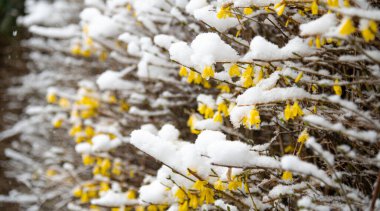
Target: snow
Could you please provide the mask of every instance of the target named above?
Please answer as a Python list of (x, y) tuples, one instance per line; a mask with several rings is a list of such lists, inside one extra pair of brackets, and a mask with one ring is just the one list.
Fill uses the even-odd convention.
[(155, 181), (148, 185), (141, 186), (139, 190), (139, 199), (140, 203), (147, 204), (145, 203), (160, 204), (167, 204), (168, 202), (168, 194), (170, 192), (166, 190), (166, 187), (162, 185), (159, 181)]
[(137, 90), (142, 88), (141, 84), (133, 82), (130, 82), (122, 79), (123, 75), (122, 73), (110, 70), (107, 70), (101, 74), (96, 81), (97, 84), (101, 90), (131, 90), (135, 89)]
[(317, 19), (300, 25), (300, 34), (301, 36), (305, 36), (310, 35), (310, 36), (317, 35), (322, 35), (327, 32), (328, 32), (338, 25), (337, 24), (337, 19), (335, 14), (333, 13), (329, 13), (331, 14), (326, 14)]
[(305, 143), (306, 147), (311, 148), (315, 151), (317, 156), (322, 156), (325, 161), (331, 166), (335, 165), (334, 164), (334, 155), (328, 151), (324, 150), (323, 150), (322, 146), (318, 143), (316, 141), (314, 137), (310, 137)]
[(295, 193), (295, 191), (298, 191), (306, 188), (307, 186), (307, 184), (302, 182), (303, 183), (300, 183), (292, 185), (284, 185), (280, 184), (274, 187), (269, 191), (268, 196), (271, 198), (277, 198), (281, 196), (288, 195), (296, 194)]
[(243, 61), (249, 62), (253, 60), (262, 60), (266, 61), (277, 60), (283, 60), (291, 58), (299, 58), (299, 56), (308, 56), (312, 55), (315, 51), (308, 46), (306, 42), (302, 38), (296, 37), (289, 41), (284, 47), (280, 48), (275, 44), (268, 41), (264, 38), (260, 36), (255, 36), (252, 40), (250, 44), (250, 51), (242, 58), (242, 62)]
[(218, 34), (214, 33), (202, 33), (197, 36), (191, 43), (191, 48), (193, 52), (190, 58), (193, 64), (197, 65), (202, 69), (207, 65), (211, 65), (217, 62), (231, 61), (235, 61), (239, 58), (237, 52), (229, 45), (222, 41)]
[(154, 43), (158, 46), (166, 49), (170, 49), (170, 47), (173, 43), (178, 42), (178, 39), (173, 36), (162, 34), (158, 35), (157, 34), (154, 38)]
[(263, 90), (259, 88), (261, 87), (252, 87), (247, 90), (242, 94), (238, 96), (236, 101), (238, 106), (247, 105), (252, 105), (283, 101), (281, 102), (283, 102), (287, 100), (300, 100), (304, 99), (311, 98), (311, 94), (310, 94), (303, 89), (302, 88), (294, 87), (279, 88), (275, 88), (268, 90)]
[(339, 122), (334, 124), (335, 123), (332, 123), (320, 116), (314, 115), (308, 115), (303, 117), (304, 121), (306, 121), (314, 125), (328, 129), (336, 132), (340, 132), (350, 137), (361, 140), (366, 141), (373, 143), (377, 142), (377, 139), (378, 135), (375, 131), (369, 130), (365, 131), (361, 131), (353, 129), (347, 129), (343, 124)]
[(232, 47), (227, 44), (220, 38), (218, 34), (214, 33), (202, 33), (197, 36), (193, 41), (190, 48), (185, 42), (179, 42), (172, 44), (169, 50), (170, 58), (184, 65), (189, 67), (193, 67), (197, 66), (201, 72), (206, 65), (212, 65), (216, 62), (231, 61), (235, 61), (239, 58), (237, 53)]
[(230, 112), (230, 120), (234, 127), (235, 128), (239, 128), (241, 124), (242, 119), (246, 116), (253, 107), (251, 106), (235, 106)]
[(280, 0), (234, 0), (233, 2), (235, 7), (246, 7), (254, 5), (260, 7), (269, 6), (271, 4), (275, 5), (276, 4), (282, 1)]
[(167, 141), (173, 141), (178, 140), (180, 133), (178, 129), (176, 129), (173, 125), (169, 124), (165, 124), (160, 130), (158, 133), (158, 136), (163, 139)]
[(237, 141), (224, 141), (220, 143), (216, 142), (210, 144), (207, 148), (207, 156), (208, 154), (211, 158), (212, 163), (222, 164), (236, 166), (241, 166), (241, 164), (247, 163), (251, 157), (248, 155), (252, 154), (250, 152), (250, 146), (244, 143)]
[(203, 120), (197, 120), (195, 123), (194, 128), (197, 130), (219, 130), (222, 124), (220, 122), (216, 122), (212, 119), (207, 119)]
[(215, 11), (212, 6), (207, 6), (202, 8), (201, 8), (194, 11), (194, 16), (198, 21), (202, 21), (209, 25), (209, 26), (214, 27), (217, 31), (221, 32), (225, 32), (225, 31), (238, 25), (239, 21), (234, 17), (230, 17), (223, 19), (219, 19), (217, 18), (217, 14)]
[(188, 4), (187, 4), (185, 8), (187, 13), (192, 14), (195, 10), (199, 9), (208, 5), (207, 0), (190, 0)]
[(269, 90), (275, 87), (275, 86), (280, 78), (281, 71), (275, 71), (267, 78), (261, 80), (255, 87), (256, 87), (262, 90)]
[(45, 27), (33, 25), (34, 26), (29, 27), (29, 31), (32, 33), (42, 36), (54, 38), (63, 39), (68, 39), (80, 35), (79, 30), (79, 28), (75, 25), (70, 25), (63, 27), (58, 27), (60, 28), (54, 27)]
[(238, 211), (238, 210), (235, 206), (231, 205), (228, 204), (223, 201), (224, 200), (219, 199), (215, 201), (214, 204), (219, 207), (226, 211)]
[[(299, 207), (304, 209), (300, 209), (302, 210), (309, 210), (311, 209), (319, 211), (330, 211), (331, 209), (331, 207), (326, 206), (322, 205), (318, 205), (312, 202), (312, 199), (308, 196), (303, 196), (302, 198), (298, 200), (297, 205)], [(348, 207), (347, 208), (348, 210)]]
[(95, 152), (108, 151), (121, 145), (121, 140), (117, 139), (110, 140), (109, 136), (101, 134), (102, 135), (97, 135), (92, 138), (92, 144), (93, 142), (92, 149)]
[(120, 26), (113, 20), (110, 17), (102, 15), (98, 9), (94, 8), (86, 8), (81, 12), (80, 17), (84, 22), (88, 24), (88, 32), (89, 36), (94, 37), (111, 37), (120, 34)]
[(364, 9), (352, 7), (348, 8), (343, 8), (333, 9), (340, 13), (347, 16), (354, 16), (367, 19), (373, 20), (380, 21), (380, 11), (378, 10), (368, 9)]
[(128, 200), (125, 193), (119, 193), (112, 190), (109, 190), (99, 198), (91, 200), (91, 204), (109, 207), (118, 207), (128, 205), (135, 205), (139, 202), (137, 200), (129, 199)]
[(87, 143), (78, 143), (75, 147), (75, 151), (79, 154), (87, 154), (92, 152), (92, 148), (91, 144)]
[(172, 44), (169, 50), (170, 55), (170, 59), (171, 59), (180, 63), (188, 67), (193, 67), (193, 64), (189, 58), (190, 58), (193, 53), (193, 51), (187, 44), (187, 43), (180, 41), (182, 42), (179, 42)]
[(204, 104), (211, 108), (216, 109), (216, 105), (215, 100), (214, 100), (212, 95), (199, 94), (197, 97), (197, 102)]
[(291, 155), (286, 155), (281, 158), (281, 167), (285, 170), (292, 171), (303, 174), (315, 177), (322, 181), (328, 185), (333, 186), (335, 186), (334, 182), (331, 179), (324, 171), (320, 169), (316, 166), (310, 163), (300, 160), (297, 156)]
[(162, 140), (161, 138), (154, 135), (146, 131), (142, 130), (136, 130), (131, 133), (131, 144), (132, 144), (144, 152), (145, 152), (166, 164), (171, 166), (175, 166), (176, 162), (176, 161), (172, 159), (176, 154), (176, 148), (174, 145), (167, 141)]

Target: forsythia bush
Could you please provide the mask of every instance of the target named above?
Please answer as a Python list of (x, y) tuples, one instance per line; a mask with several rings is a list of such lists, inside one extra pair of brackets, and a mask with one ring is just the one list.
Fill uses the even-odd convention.
[(80, 159), (74, 159), (69, 166), (64, 162), (45, 162), (46, 177), (58, 187), (63, 178), (70, 178), (72, 189), (63, 195), (71, 194), (60, 205), (66, 209), (117, 210), (328, 210), (380, 210), (380, 171), (379, 135), (380, 41), (378, 31), (380, 12), (364, 0), (210, 0), (86, 0), (82, 2), (67, 0), (51, 2), (27, 0), (28, 15), (18, 21), (29, 28), (33, 36), (24, 44), (31, 49), (30, 57), (35, 68), (51, 72), (41, 71), (39, 80), (26, 83), (39, 83), (46, 88), (48, 105), (32, 115), (44, 115), (57, 131), (68, 133), (71, 138), (50, 136), (66, 143), (64, 155), (74, 149)]

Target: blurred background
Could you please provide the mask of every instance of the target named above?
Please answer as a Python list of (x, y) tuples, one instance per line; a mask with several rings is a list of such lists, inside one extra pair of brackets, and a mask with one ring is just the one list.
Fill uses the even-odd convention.
[[(14, 78), (20, 76), (27, 74), (26, 62), (22, 52), (26, 49), (21, 48), (21, 41), (26, 35), (25, 30), (21, 27), (17, 25), (17, 17), (24, 14), (24, 0), (2, 0), (0, 3), (0, 80), (0, 132), (12, 126), (16, 122), (22, 111), (22, 99), (17, 103), (18, 99), (8, 95), (6, 91), (11, 85), (15, 83)], [(0, 142), (0, 210), (19, 210), (18, 205), (5, 197), (16, 186), (22, 186), (14, 180), (5, 177), (5, 173), (4, 171), (8, 164), (4, 151), (15, 137), (12, 136), (1, 141)], [(8, 102), (12, 101), (17, 102), (11, 104)]]

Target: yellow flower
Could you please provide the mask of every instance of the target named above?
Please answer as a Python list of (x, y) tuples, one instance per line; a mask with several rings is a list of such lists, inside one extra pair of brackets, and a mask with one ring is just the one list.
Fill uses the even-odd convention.
[(241, 29), (237, 30), (237, 31), (235, 35), (235, 37), (239, 37), (241, 32)]
[(46, 172), (46, 176), (49, 177), (51, 177), (57, 175), (57, 171), (53, 169), (48, 169)]
[(230, 89), (229, 85), (225, 83), (222, 83), (220, 84), (216, 87), (222, 91), (222, 92), (226, 93), (230, 93)]
[(295, 83), (298, 83), (301, 79), (303, 75), (303, 71), (301, 71), (297, 76), (295, 79)]
[(181, 66), (179, 72), (179, 76), (184, 77), (186, 77), (188, 74), (188, 72), (186, 68), (187, 67)]
[(260, 117), (259, 112), (256, 108), (255, 106), (249, 113), (248, 117), (247, 118), (248, 126), (250, 127), (255, 126), (257, 128), (261, 127), (260, 126), (261, 121)]
[(106, 182), (102, 181), (101, 183), (100, 181), (100, 191), (103, 191), (104, 192), (109, 190), (110, 188), (109, 184)]
[(202, 192), (201, 190), (200, 197), (203, 202), (203, 200), (207, 203), (205, 204), (210, 204), (214, 203), (215, 199), (214, 201), (214, 192), (213, 190), (209, 188), (205, 188)]
[(136, 199), (136, 191), (132, 190), (134, 189), (129, 189), (131, 190), (128, 190), (126, 194), (128, 200), (129, 199)]
[(73, 136), (78, 133), (82, 131), (82, 128), (80, 124), (74, 124), (76, 125), (72, 125), (74, 126), (70, 129), (69, 134), (71, 136)]
[(178, 208), (178, 211), (188, 211), (189, 209), (188, 201), (183, 202)]
[(251, 78), (253, 75), (253, 69), (252, 65), (248, 65), (243, 73), (242, 77), (245, 78)]
[(223, 103), (218, 104), (218, 109), (217, 107), (218, 112), (222, 113), (225, 115), (223, 116), (228, 116), (229, 114), (227, 106), (225, 102), (221, 102)]
[(228, 190), (236, 190), (240, 187), (242, 187), (242, 181), (237, 179), (235, 179), (231, 181), (228, 183)]
[(255, 84), (256, 84), (262, 80), (264, 75), (264, 72), (262, 67), (255, 78), (256, 79), (252, 82)]
[(366, 28), (361, 31), (362, 36), (366, 42), (369, 42), (375, 39), (375, 34), (371, 32), (372, 31), (368, 28)]
[(207, 80), (211, 77), (214, 77), (214, 71), (212, 67), (213, 66), (205, 66), (202, 72), (202, 76), (201, 74), (202, 78), (203, 78)]
[(336, 95), (341, 96), (342, 94), (342, 89), (340, 85), (339, 86), (339, 81), (337, 78), (334, 83), (333, 89)]
[(204, 113), (204, 116), (206, 119), (211, 118), (214, 116), (214, 112), (212, 108), (210, 107), (206, 107), (206, 109)]
[(201, 74), (195, 72), (195, 76), (194, 83), (196, 84), (200, 84), (203, 80), (202, 76), (201, 75)]
[(304, 144), (307, 139), (309, 138), (309, 133), (308, 135), (307, 129), (304, 129), (299, 136), (297, 140), (297, 142)]
[(71, 48), (71, 54), (76, 56), (80, 55), (81, 51), (80, 45), (77, 44), (75, 45)]
[(78, 198), (81, 197), (82, 193), (82, 190), (79, 186), (77, 187), (72, 190), (72, 194), (73, 196)]
[(369, 28), (370, 28), (372, 32), (377, 33), (378, 31), (378, 27), (376, 22), (372, 20), (369, 20)]
[[(202, 84), (204, 88), (208, 89), (211, 88), (211, 84), (206, 80), (202, 80)], [(229, 90), (229, 87), (228, 88)]]
[(289, 153), (294, 151), (294, 147), (292, 145), (288, 145), (284, 150), (285, 153)]
[(95, 132), (93, 128), (90, 126), (86, 126), (85, 128), (85, 132), (86, 136), (90, 137), (94, 136)]
[(108, 171), (111, 167), (111, 163), (109, 159), (107, 158), (103, 160), (100, 167), (101, 169), (101, 174), (105, 176), (108, 176), (109, 175)]
[(57, 97), (55, 92), (49, 92), (46, 97), (46, 101), (51, 104), (56, 103), (57, 101)]
[(309, 38), (308, 41), (308, 46), (311, 47), (313, 46), (313, 38)]
[(203, 191), (204, 188), (205, 190), (205, 186), (208, 182), (206, 181), (198, 180), (193, 184), (192, 188), (197, 189), (195, 190)]
[(93, 39), (91, 37), (87, 37), (87, 39), (85, 41), (88, 46), (93, 46)]
[(196, 118), (194, 114), (190, 115), (187, 122), (187, 126), (192, 127), (194, 125)]
[(181, 203), (184, 202), (187, 197), (186, 193), (180, 188), (177, 188), (179, 189), (175, 192), (174, 196), (179, 200), (177, 201)]
[(92, 165), (95, 161), (95, 159), (89, 155), (88, 154), (84, 154), (83, 153), (82, 158), (83, 165), (88, 166), (88, 165)]
[(226, 189), (225, 186), (221, 180), (220, 179), (218, 180), (214, 183), (214, 188), (217, 190), (224, 191)]
[(342, 35), (349, 35), (355, 32), (356, 30), (353, 24), (353, 21), (349, 18), (345, 18), (339, 28), (339, 33)]
[(61, 127), (63, 123), (63, 119), (57, 119), (53, 121), (53, 127), (56, 128), (60, 128)]
[(344, 7), (350, 7), (350, 3), (349, 0), (344, 0), (343, 3)]
[(117, 175), (117, 176), (121, 175), (122, 167), (121, 167), (122, 165), (121, 161), (117, 159), (115, 159), (113, 163), (113, 165), (111, 171), (111, 172), (113, 175)]
[(253, 84), (253, 82), (252, 77), (245, 77), (243, 78), (244, 82), (243, 80), (243, 86), (244, 88), (248, 88), (252, 86)]
[(190, 83), (191, 83), (195, 80), (196, 76), (196, 72), (195, 72), (191, 70), (190, 71), (188, 75), (187, 82)]
[(84, 203), (88, 203), (89, 201), (89, 197), (87, 192), (83, 192), (81, 196), (81, 202)]
[(82, 50), (80, 53), (82, 56), (87, 58), (91, 56), (91, 52), (90, 49), (85, 49), (87, 50)]
[(147, 207), (147, 211), (158, 211), (158, 209), (156, 205), (150, 205)]
[(313, 15), (318, 15), (318, 7), (317, 0), (315, 0), (312, 2), (311, 9)]
[(292, 119), (293, 118), (294, 118), (298, 116), (302, 116), (303, 114), (303, 112), (301, 108), (298, 103), (298, 101), (295, 101), (291, 108)]
[(63, 98), (63, 97), (59, 99), (58, 105), (62, 108), (66, 109), (70, 108), (70, 104), (71, 105), (69, 100), (67, 98)]
[(129, 176), (130, 178), (134, 178), (135, 176), (135, 171), (134, 170), (130, 170), (129, 172)]
[(321, 48), (322, 44), (321, 45), (321, 40), (319, 36), (317, 36), (315, 40), (315, 44), (316, 48)]
[(243, 12), (245, 15), (249, 15), (253, 13), (253, 9), (249, 7), (245, 8), (244, 8)]
[(276, 11), (278, 16), (281, 16), (283, 13), (285, 9), (286, 5), (284, 2), (279, 2), (281, 3), (277, 3), (274, 7), (274, 8)]
[(365, 41), (367, 42), (371, 41), (375, 39), (375, 34), (376, 34), (378, 30), (376, 22), (372, 20), (368, 21), (368, 22), (367, 26), (362, 29), (361, 32), (362, 35)]
[(144, 211), (145, 210), (144, 206), (139, 206), (141, 205), (135, 207), (135, 211)]
[(207, 105), (202, 103), (198, 105), (198, 111), (200, 114), (204, 114), (207, 108)]
[(125, 101), (127, 100), (121, 100), (120, 105), (120, 107), (119, 107), (121, 111), (125, 112), (129, 110), (130, 108), (130, 104), (129, 106), (128, 102)]
[(189, 205), (191, 208), (196, 209), (199, 205), (199, 201), (197, 195), (189, 193), (188, 195), (189, 197)]
[(339, 0), (327, 0), (327, 2), (328, 6), (333, 7), (338, 7), (339, 5)]
[(117, 103), (117, 99), (116, 96), (111, 94), (111, 95), (108, 96), (107, 102), (111, 104), (116, 104)]
[(231, 12), (231, 7), (229, 5), (225, 5), (224, 7), (223, 5), (217, 13), (217, 18), (220, 19), (224, 19), (229, 17), (233, 17), (232, 13)]
[(223, 118), (220, 112), (218, 112), (220, 111), (216, 112), (213, 118), (213, 121), (216, 122), (222, 123), (223, 122)]
[(101, 53), (99, 55), (99, 61), (103, 62), (107, 60), (108, 56), (108, 55), (107, 51), (103, 51), (105, 50), (101, 51)]
[(290, 107), (290, 103), (289, 105), (288, 101), (284, 111), (284, 117), (287, 122), (289, 119), (292, 119), (292, 111)]
[(288, 171), (284, 171), (282, 176), (282, 180), (289, 181), (293, 180), (292, 172)]
[(86, 119), (90, 118), (94, 116), (95, 116), (96, 113), (94, 109), (89, 109), (85, 110), (82, 110), (80, 113), (81, 118)]

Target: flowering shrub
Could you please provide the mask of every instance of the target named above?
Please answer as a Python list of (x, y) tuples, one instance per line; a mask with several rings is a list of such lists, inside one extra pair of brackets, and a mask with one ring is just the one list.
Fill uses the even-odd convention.
[[(378, 29), (380, 11), (372, 8), (366, 1), (337, 0), (317, 1), (275, 0), (265, 1), (255, 0), (217, 1), (195, 0), (86, 0), (83, 5), (67, 0), (48, 4), (29, 0), (30, 14), (19, 21), (28, 27), (35, 40), (29, 40), (29, 48), (61, 54), (44, 61), (39, 60), (39, 55), (31, 58), (39, 65), (57, 62), (65, 69), (61, 77), (57, 77), (47, 90), (48, 115), (54, 127), (59, 131), (67, 130), (75, 146), (75, 151), (82, 159), (82, 165), (78, 161), (67, 171), (76, 173), (72, 196), (67, 202), (68, 209), (90, 208), (94, 209), (109, 208), (113, 210), (214, 210), (279, 210), (292, 209), (315, 210), (337, 210), (380, 209), (380, 202), (377, 197), (380, 190), (379, 117), (378, 99), (380, 61)], [(73, 6), (72, 12), (44, 14), (50, 11), (62, 11), (69, 5)], [(47, 177), (59, 177), (60, 173), (49, 169)], [(90, 178), (82, 172), (92, 171)], [(78, 74), (77, 70), (84, 70), (85, 74)], [(56, 20), (62, 24), (50, 24)], [(50, 8), (41, 13), (43, 7)]]

